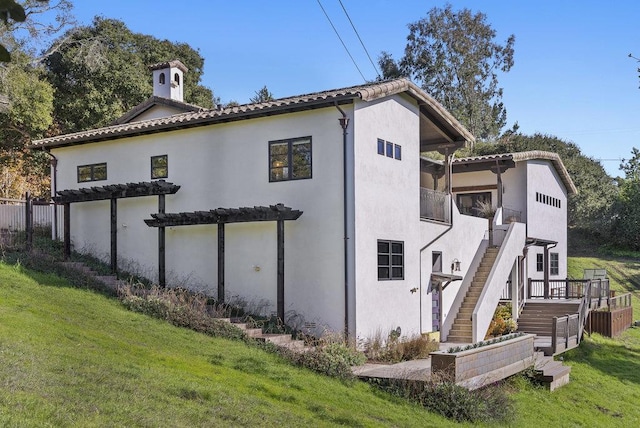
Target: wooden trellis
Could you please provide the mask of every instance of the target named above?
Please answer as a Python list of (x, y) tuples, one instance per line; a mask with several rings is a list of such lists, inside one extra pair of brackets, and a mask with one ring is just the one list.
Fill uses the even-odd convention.
[(162, 236), (159, 240), (159, 278), (165, 278), (165, 268), (164, 227), (212, 224), (218, 224), (218, 287), (217, 292), (219, 301), (224, 303), (225, 283), (225, 224), (233, 223), (277, 221), (277, 316), (284, 321), (284, 222), (298, 219), (304, 212), (287, 207), (282, 204), (277, 205), (234, 208), (218, 208), (214, 210), (176, 213), (167, 213), (161, 212), (151, 215), (152, 219), (146, 219), (145, 223), (151, 227), (158, 227)]

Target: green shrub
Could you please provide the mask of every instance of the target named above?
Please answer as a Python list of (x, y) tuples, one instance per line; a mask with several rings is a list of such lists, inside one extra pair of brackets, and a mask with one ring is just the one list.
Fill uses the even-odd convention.
[(371, 338), (365, 341), (364, 345), (365, 355), (369, 360), (374, 361), (394, 363), (428, 357), (430, 353), (439, 350), (439, 343), (425, 336), (417, 335), (410, 337), (401, 337), (397, 334), (397, 330), (392, 330), (387, 339), (383, 340), (379, 331)]
[(477, 390), (472, 391), (457, 385), (451, 380), (445, 376), (435, 376), (429, 381), (397, 380), (379, 381), (378, 386), (385, 390), (405, 399), (419, 403), (427, 409), (458, 422), (484, 423), (507, 423), (513, 420), (515, 416), (515, 406), (502, 387), (498, 385), (490, 386)]
[(242, 339), (246, 336), (242, 330), (225, 321), (212, 317), (209, 313), (207, 297), (180, 289), (171, 289), (156, 287), (148, 288), (132, 286), (126, 286), (119, 290), (120, 300), (127, 309), (138, 312), (157, 318), (166, 320), (174, 325), (187, 328), (216, 337), (222, 337), (232, 339)]
[(517, 329), (517, 323), (512, 317), (512, 308), (510, 303), (505, 304), (499, 304), (496, 309), (492, 320), (486, 334), (485, 338), (501, 336), (507, 334), (514, 333)]
[(359, 353), (352, 347), (344, 343), (335, 342), (322, 346), (316, 347), (309, 351), (298, 354), (294, 356), (295, 362), (299, 365), (320, 373), (345, 380), (354, 379), (354, 376), (351, 367), (364, 363), (366, 359), (363, 354)]

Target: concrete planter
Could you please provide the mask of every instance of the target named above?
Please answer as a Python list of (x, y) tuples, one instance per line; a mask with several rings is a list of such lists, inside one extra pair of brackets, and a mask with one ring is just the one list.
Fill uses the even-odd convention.
[(440, 373), (455, 379), (456, 384), (472, 389), (476, 389), (518, 373), (533, 365), (534, 361), (534, 335), (528, 334), (497, 343), (454, 353), (450, 353), (446, 351), (440, 351), (431, 353), (432, 362), (431, 367), (432, 374)]

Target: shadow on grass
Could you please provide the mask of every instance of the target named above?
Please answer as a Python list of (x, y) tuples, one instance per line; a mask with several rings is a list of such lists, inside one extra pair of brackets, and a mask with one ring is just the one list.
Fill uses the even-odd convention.
[[(606, 375), (616, 377), (621, 381), (632, 382), (640, 385), (640, 348), (631, 348), (621, 340), (607, 339), (594, 334), (593, 340), (584, 340), (579, 347), (565, 354), (565, 361), (572, 361), (587, 364)], [(635, 336), (640, 336), (637, 332)]]

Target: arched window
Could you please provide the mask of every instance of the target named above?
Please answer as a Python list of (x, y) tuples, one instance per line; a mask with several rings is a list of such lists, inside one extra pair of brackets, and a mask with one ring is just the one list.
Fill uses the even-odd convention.
[(164, 73), (160, 73), (159, 78), (159, 84), (165, 84), (165, 75)]
[(178, 85), (180, 84), (180, 77), (178, 73), (175, 73), (174, 76), (174, 80), (177, 86)]

